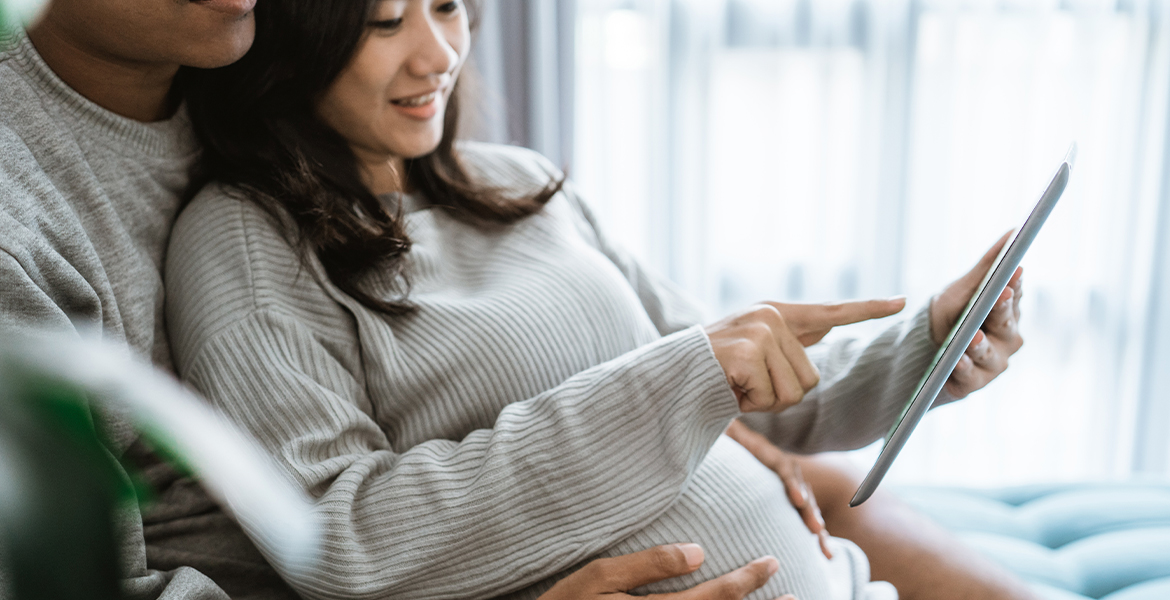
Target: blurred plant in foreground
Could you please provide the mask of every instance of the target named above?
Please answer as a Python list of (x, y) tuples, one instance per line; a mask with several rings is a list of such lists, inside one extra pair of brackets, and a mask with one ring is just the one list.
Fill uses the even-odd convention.
[(11, 590), (0, 590), (16, 597), (114, 599), (120, 596), (114, 515), (119, 507), (142, 498), (127, 479), (127, 469), (120, 468), (104, 442), (101, 419), (93, 419), (92, 405), (127, 419), (158, 454), (183, 471), (192, 474), (241, 525), (281, 575), (294, 581), (314, 567), (320, 534), (307, 494), (279, 473), (268, 456), (233, 425), (166, 374), (132, 359), (124, 347), (52, 334), (38, 337), (7, 336), (0, 341), (0, 545)]
[(8, 32), (20, 26), (28, 23), (34, 18), (45, 3), (45, 0), (0, 0), (0, 33)]

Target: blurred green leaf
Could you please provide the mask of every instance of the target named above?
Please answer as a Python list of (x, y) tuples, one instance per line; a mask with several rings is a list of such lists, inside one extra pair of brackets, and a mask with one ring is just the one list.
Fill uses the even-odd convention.
[(45, 4), (45, 0), (0, 0), (0, 33), (11, 31), (27, 23), (36, 16), (41, 7)]

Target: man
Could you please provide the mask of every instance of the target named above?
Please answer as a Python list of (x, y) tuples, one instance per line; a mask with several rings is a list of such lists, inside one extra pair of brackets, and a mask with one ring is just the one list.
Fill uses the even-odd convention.
[[(162, 252), (197, 150), (184, 115), (177, 113), (171, 86), (180, 65), (216, 66), (236, 60), (249, 48), (253, 35), (252, 17), (223, 11), (223, 3), (112, 1), (81, 1), (54, 2), (26, 37), (18, 37), (0, 57), (0, 293), (0, 326), (9, 330), (33, 326), (69, 330), (79, 327), (99, 327), (103, 338), (123, 342), (162, 368), (169, 368), (170, 358), (162, 321)], [(135, 598), (223, 598), (227, 596), (207, 575), (186, 567), (162, 572), (148, 569), (142, 518), (133, 507), (117, 518), (126, 595)], [(139, 444), (130, 426), (116, 415), (101, 414), (112, 454), (146, 460), (145, 471), (157, 484), (177, 479)], [(184, 483), (163, 491), (164, 514), (169, 494), (184, 496), (205, 519), (225, 519), (195, 485)]]
[[(246, 52), (254, 36), (253, 0), (54, 0), (38, 23), (0, 54), (0, 331), (44, 326), (64, 330), (97, 326), (104, 338), (123, 342), (164, 370), (172, 367), (162, 319), (162, 254), (197, 149), (176, 98), (176, 77), (181, 66), (213, 67), (232, 63)], [(134, 598), (277, 598), (294, 597), (239, 529), (198, 487), (157, 460), (119, 415), (98, 414), (110, 439), (109, 451), (139, 465), (159, 494), (155, 507), (145, 517), (132, 507), (118, 517), (125, 595)], [(591, 563), (549, 591), (550, 600), (616, 595), (643, 584), (691, 572), (703, 562), (702, 548), (682, 543)], [(676, 595), (674, 599), (740, 598), (763, 585), (779, 565), (767, 556), (715, 580)], [(813, 532), (822, 530), (814, 500), (803, 489), (790, 459), (742, 427), (731, 432), (784, 475)], [(813, 481), (843, 482), (840, 474), (811, 461), (803, 466)], [(863, 523), (856, 528), (872, 535), (875, 528)], [(830, 511), (830, 527), (839, 513)]]

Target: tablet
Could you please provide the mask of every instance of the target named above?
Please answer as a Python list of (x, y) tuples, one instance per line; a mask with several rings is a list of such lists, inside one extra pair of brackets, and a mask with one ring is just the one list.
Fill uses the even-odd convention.
[(869, 498), (885, 475), (912, 432), (931, 406), (1008, 283), (1031, 244), (1065, 189), (1075, 160), (1076, 147), (1073, 143), (1052, 180), (1025, 221), (1004, 245), (991, 268), (962, 312), (928, 367), (923, 377), (888, 435), (876, 462), (850, 501), (850, 506), (856, 507)]

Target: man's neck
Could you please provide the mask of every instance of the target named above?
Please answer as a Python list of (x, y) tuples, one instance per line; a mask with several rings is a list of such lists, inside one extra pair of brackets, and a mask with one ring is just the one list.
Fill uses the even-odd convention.
[(28, 36), (41, 57), (60, 79), (80, 94), (96, 104), (121, 116), (144, 122), (163, 120), (173, 114), (175, 105), (171, 97), (171, 89), (179, 65), (153, 64), (122, 60), (82, 46), (72, 41), (47, 18), (28, 30)]

